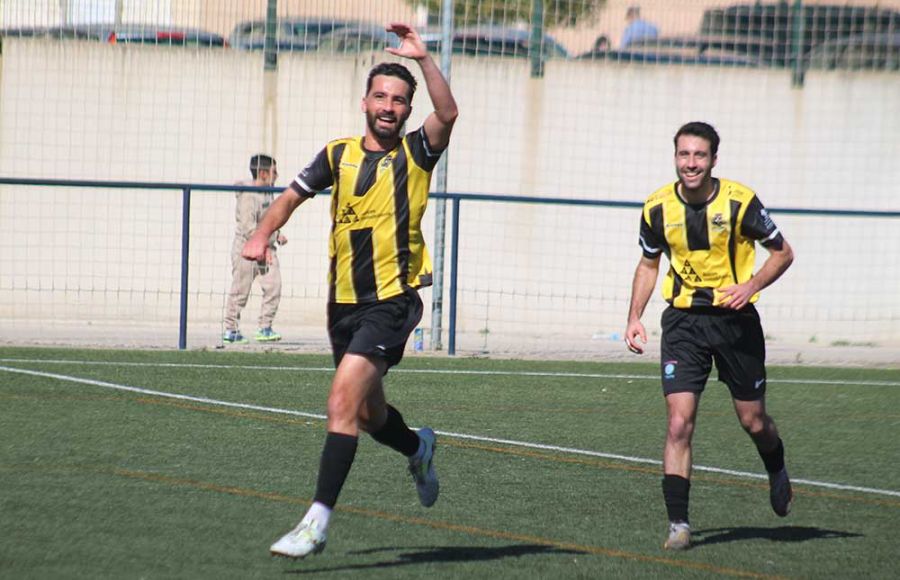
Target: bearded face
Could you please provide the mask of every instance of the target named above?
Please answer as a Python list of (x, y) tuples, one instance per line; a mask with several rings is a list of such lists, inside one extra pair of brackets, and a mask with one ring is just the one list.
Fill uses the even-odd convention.
[(397, 139), (400, 135), (406, 121), (411, 113), (412, 109), (409, 99), (409, 85), (404, 81), (394, 76), (379, 75), (374, 78), (369, 92), (363, 100), (362, 107), (366, 117), (368, 133), (380, 141), (389, 141)]

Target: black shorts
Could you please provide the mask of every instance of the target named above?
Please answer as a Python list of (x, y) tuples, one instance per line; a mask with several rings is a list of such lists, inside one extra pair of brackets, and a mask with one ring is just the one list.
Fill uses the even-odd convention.
[(766, 393), (765, 341), (758, 313), (751, 304), (739, 311), (716, 308), (687, 310), (668, 307), (662, 315), (661, 367), (663, 391), (665, 395), (680, 392), (702, 392), (708, 379), (714, 360), (718, 373), (718, 380), (727, 384), (734, 400), (751, 401), (761, 399)]
[(388, 368), (400, 363), (409, 336), (421, 319), (423, 312), (423, 305), (416, 289), (409, 288), (403, 294), (378, 302), (363, 304), (328, 304), (328, 331), (332, 349), (335, 367), (339, 365), (343, 357), (347, 353), (378, 357), (386, 361)]

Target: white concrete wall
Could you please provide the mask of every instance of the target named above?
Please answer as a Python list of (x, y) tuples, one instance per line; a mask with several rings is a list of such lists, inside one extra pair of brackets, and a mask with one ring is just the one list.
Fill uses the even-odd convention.
[[(673, 177), (671, 136), (682, 122), (699, 119), (713, 122), (723, 136), (717, 173), (750, 184), (770, 207), (896, 210), (900, 170), (900, 75), (873, 73), (810, 73), (802, 90), (792, 88), (786, 71), (642, 66), (584, 62), (550, 62), (543, 80), (529, 79), (527, 61), (454, 59), (451, 80), (462, 111), (449, 153), (449, 191), (637, 201)], [(282, 55), (277, 75), (263, 75), (261, 55), (220, 50), (5, 40), (0, 71), (0, 175), (60, 179), (95, 179), (228, 184), (245, 177), (248, 156), (264, 150), (278, 158), (284, 185), (329, 138), (361, 132), (363, 119), (359, 109), (366, 72), (382, 55), (337, 58), (311, 54)], [(15, 340), (27, 326), (49, 326), (76, 333), (88, 325), (157, 325), (170, 330), (178, 315), (181, 192), (0, 187), (0, 339)], [(638, 210), (467, 202), (461, 209), (459, 347), (468, 351), (587, 352), (622, 330), (635, 262)], [(900, 346), (899, 221), (775, 216), (797, 253), (797, 263), (779, 283), (765, 292), (760, 306), (773, 342), (829, 344), (836, 341)], [(215, 342), (228, 281), (233, 209), (231, 193), (195, 193), (192, 208), (190, 309), (194, 343)], [(304, 206), (285, 231), (291, 240), (281, 253), (285, 276), (285, 299), (275, 326), (322, 329), (328, 204), (319, 198)], [(431, 108), (422, 86), (410, 124), (416, 127)], [(653, 328), (661, 300), (656, 296), (646, 322)], [(245, 329), (255, 326), (255, 301), (245, 313)]]

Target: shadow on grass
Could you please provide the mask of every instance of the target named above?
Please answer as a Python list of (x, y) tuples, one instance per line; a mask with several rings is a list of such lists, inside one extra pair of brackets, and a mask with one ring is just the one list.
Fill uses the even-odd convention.
[(500, 547), (468, 547), (464, 546), (426, 547), (411, 550), (389, 547), (350, 551), (346, 555), (355, 556), (363, 556), (381, 553), (400, 552), (389, 560), (365, 563), (287, 570), (286, 573), (299, 574), (332, 573), (342, 571), (374, 569), (382, 569), (420, 564), (444, 562), (485, 561), (536, 555), (559, 554), (580, 554), (585, 553), (577, 550), (563, 549), (550, 546), (531, 544), (518, 544)]
[(751, 527), (717, 528), (713, 529), (692, 531), (692, 547), (696, 548), (701, 546), (731, 542), (763, 539), (775, 542), (783, 542), (787, 543), (839, 538), (861, 537), (862, 534), (804, 526), (783, 526), (774, 528)]

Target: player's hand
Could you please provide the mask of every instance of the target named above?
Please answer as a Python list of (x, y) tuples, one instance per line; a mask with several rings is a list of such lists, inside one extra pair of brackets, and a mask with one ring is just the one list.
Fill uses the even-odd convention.
[(718, 305), (723, 308), (735, 310), (739, 310), (745, 307), (749, 302), (755, 292), (749, 281), (744, 283), (724, 287), (718, 290), (720, 297)]
[(387, 32), (392, 32), (397, 35), (401, 42), (400, 46), (396, 48), (392, 47), (386, 47), (384, 51), (397, 56), (418, 60), (428, 55), (427, 49), (417, 32), (405, 23), (394, 22), (389, 24), (386, 28)]
[(245, 243), (242, 249), (241, 255), (245, 259), (262, 263), (268, 263), (268, 249), (269, 251), (268, 239), (254, 233)]
[[(643, 354), (644, 350), (642, 345), (647, 343), (647, 339), (645, 327), (643, 325), (639, 320), (634, 320), (636, 321), (629, 322), (624, 334), (624, 339), (627, 346), (630, 351), (636, 354)], [(640, 338), (640, 344), (638, 341)]]

